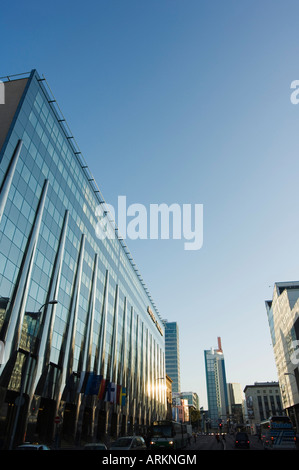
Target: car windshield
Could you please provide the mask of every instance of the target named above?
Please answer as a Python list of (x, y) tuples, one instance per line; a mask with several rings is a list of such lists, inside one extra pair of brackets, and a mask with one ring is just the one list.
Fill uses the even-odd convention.
[(128, 438), (122, 438), (120, 439), (119, 439), (113, 443), (112, 442), (111, 447), (127, 447), (131, 445), (132, 439)]

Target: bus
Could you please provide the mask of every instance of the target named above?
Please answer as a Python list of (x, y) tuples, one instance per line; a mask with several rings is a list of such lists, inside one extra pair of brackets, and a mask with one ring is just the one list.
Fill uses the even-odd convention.
[(262, 422), (261, 423), (261, 439), (265, 450), (266, 449), (296, 449), (296, 437), (294, 428), (291, 421), (289, 417), (285, 416), (273, 416), (268, 419)]
[(150, 440), (150, 448), (153, 449), (164, 448), (181, 449), (187, 445), (188, 440), (188, 436), (186, 424), (181, 423), (173, 421), (158, 421), (153, 423), (151, 427)]

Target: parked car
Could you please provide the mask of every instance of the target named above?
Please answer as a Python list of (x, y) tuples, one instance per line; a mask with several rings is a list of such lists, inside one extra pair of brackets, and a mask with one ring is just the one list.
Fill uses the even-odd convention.
[(17, 450), (30, 450), (28, 451), (35, 450), (52, 450), (47, 445), (41, 444), (31, 444), (27, 443), (27, 444), (18, 445)]
[(105, 444), (103, 443), (89, 443), (84, 445), (84, 450), (107, 450), (107, 448)]
[(250, 447), (250, 443), (249, 438), (247, 433), (243, 432), (238, 432), (236, 435), (235, 442), (235, 446), (236, 448), (241, 447), (248, 448)]
[(114, 442), (111, 444), (110, 449), (113, 450), (143, 450), (147, 449), (146, 444), (142, 436), (127, 436), (127, 437), (123, 437), (119, 438)]

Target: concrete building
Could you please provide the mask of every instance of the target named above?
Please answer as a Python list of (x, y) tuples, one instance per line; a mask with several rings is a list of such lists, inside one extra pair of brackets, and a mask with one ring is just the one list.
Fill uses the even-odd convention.
[(260, 424), (263, 420), (267, 419), (272, 415), (282, 415), (283, 411), (282, 407), (280, 391), (278, 382), (255, 382), (254, 385), (246, 385), (244, 390), (246, 406), (246, 417), (245, 415), (246, 422), (250, 427), (251, 433), (255, 433), (259, 432)]
[(271, 337), (281, 394), (282, 400), (282, 405), (294, 424), (299, 430), (299, 348), (299, 282), (291, 281), (293, 282), (281, 282), (275, 283), (272, 300), (266, 301), (266, 307)]

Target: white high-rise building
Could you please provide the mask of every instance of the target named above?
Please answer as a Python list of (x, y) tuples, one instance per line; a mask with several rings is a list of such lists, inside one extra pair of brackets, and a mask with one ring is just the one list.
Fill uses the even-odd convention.
[(241, 383), (227, 383), (228, 395), (229, 413), (231, 421), (232, 422), (241, 424), (244, 420), (244, 396), (242, 390)]
[(240, 383), (229, 383), (227, 384), (228, 388), (228, 392), (229, 406), (231, 411), (231, 405), (234, 404), (243, 404), (244, 399), (243, 396), (242, 388)]
[(298, 430), (299, 422), (299, 349), (299, 282), (291, 281), (293, 282), (281, 282), (275, 283), (272, 300), (266, 301), (266, 306), (275, 359), (282, 400), (282, 405)]

